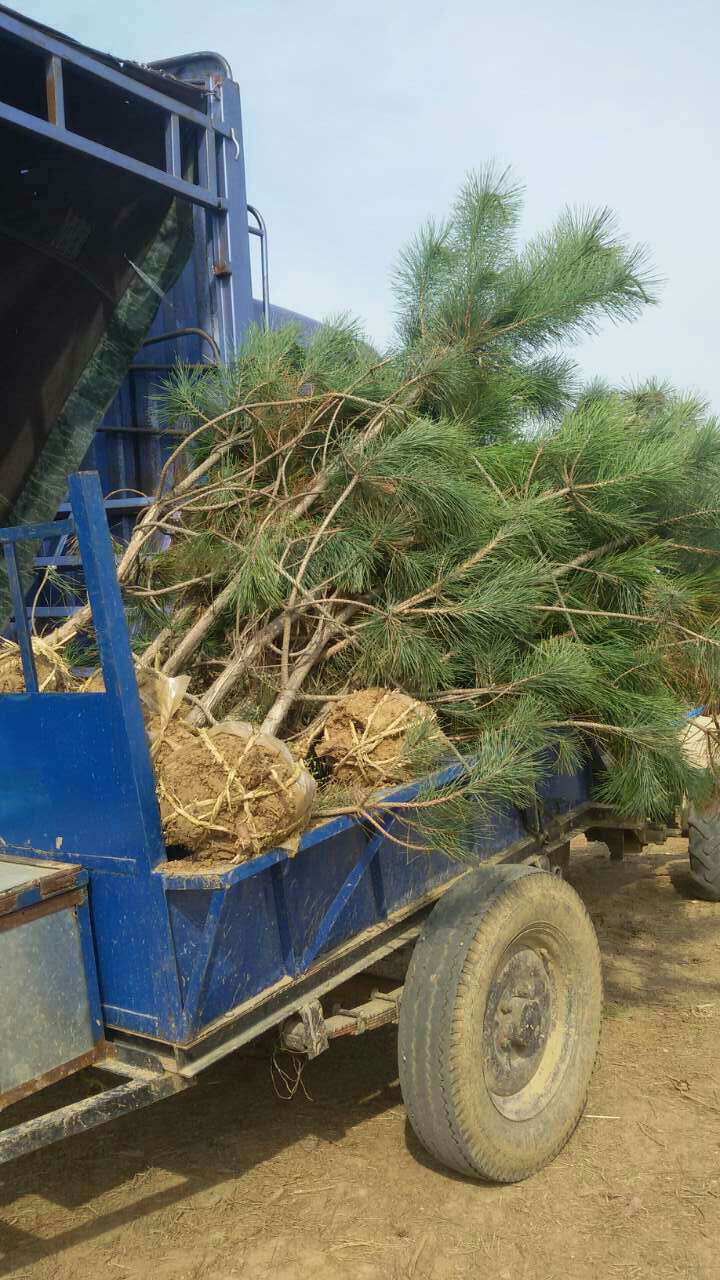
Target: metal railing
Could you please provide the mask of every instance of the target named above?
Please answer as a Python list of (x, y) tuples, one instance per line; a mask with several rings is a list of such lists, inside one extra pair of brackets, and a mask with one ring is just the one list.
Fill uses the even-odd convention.
[(264, 219), (256, 207), (248, 204), (248, 213), (256, 219), (257, 226), (248, 225), (249, 234), (258, 237), (260, 242), (263, 321), (265, 331), (270, 329), (270, 306), (267, 241), (267, 229)]
[[(46, 118), (40, 117), (2, 100), (2, 90), (0, 86), (0, 120), (148, 180), (198, 205), (217, 211), (227, 210), (227, 201), (218, 187), (217, 139), (232, 141), (231, 132), (208, 115), (165, 93), (110, 66), (74, 45), (5, 13), (0, 13), (0, 40), (10, 41), (35, 51), (45, 58)], [(119, 88), (127, 97), (158, 108), (165, 116), (165, 168), (159, 168), (127, 153), (105, 145), (68, 128), (66, 123), (64, 73), (65, 65), (82, 74)], [(189, 181), (182, 176), (180, 123), (182, 119), (199, 130), (199, 142), (197, 146), (198, 182)]]
[(0, 544), (3, 548), (14, 614), (15, 633), (20, 654), (26, 691), (32, 694), (40, 693), (27, 612), (17, 559), (17, 543), (36, 541), (41, 543), (47, 539), (68, 535), (74, 530), (74, 523), (70, 518), (45, 524), (22, 526), (0, 529)]

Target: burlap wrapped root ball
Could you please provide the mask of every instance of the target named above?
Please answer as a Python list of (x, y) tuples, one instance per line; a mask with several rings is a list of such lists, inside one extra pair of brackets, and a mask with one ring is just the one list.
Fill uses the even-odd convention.
[(106, 692), (104, 677), (102, 670), (97, 670), (88, 677), (81, 680), (77, 688), (77, 692), (86, 693), (102, 693)]
[(256, 732), (248, 723), (228, 721), (220, 723), (209, 730), (197, 730), (174, 718), (154, 739), (152, 747), (165, 844), (184, 847), (196, 860), (221, 858), (237, 862), (282, 844), (307, 825), (316, 790), (315, 783), (303, 765), (295, 760), (286, 745), (273, 737)]
[(689, 720), (681, 735), (681, 741), (686, 758), (698, 768), (711, 769), (717, 778), (720, 773), (720, 736), (715, 719), (707, 716), (698, 716)]
[(433, 711), (425, 704), (399, 691), (381, 688), (369, 688), (354, 692), (335, 700), (324, 722), (321, 735), (315, 745), (315, 755), (329, 765), (333, 780), (356, 791), (365, 791), (409, 780), (449, 752), (449, 743), (439, 726)]
[[(60, 655), (49, 645), (38, 638), (32, 638), (32, 645), (39, 688), (41, 692), (62, 692), (71, 687), (72, 681), (69, 669)], [(8, 641), (0, 641), (0, 694), (24, 692), (26, 688), (20, 652), (17, 645)]]

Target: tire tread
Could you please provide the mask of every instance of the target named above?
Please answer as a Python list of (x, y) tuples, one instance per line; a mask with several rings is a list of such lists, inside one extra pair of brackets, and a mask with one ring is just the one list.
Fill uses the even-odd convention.
[(720, 814), (714, 807), (699, 813), (694, 807), (690, 810), (689, 820), (688, 849), (691, 878), (705, 897), (715, 901), (720, 901)]
[[(483, 942), (477, 936), (484, 917), (493, 909), (499, 897), (519, 897), (524, 890), (516, 883), (529, 875), (546, 875), (528, 865), (482, 868), (466, 877), (437, 904), (417, 944), (408, 971), (402, 1003), (399, 1036), (400, 1083), (410, 1124), (423, 1146), (437, 1161), (463, 1175), (493, 1182), (512, 1182), (536, 1170), (529, 1159), (527, 1171), (518, 1173), (518, 1157), (504, 1159), (478, 1147), (468, 1110), (470, 1100), (462, 1076), (461, 1051), (470, 1030), (468, 1020), (471, 1003), (467, 997), (484, 956)], [(586, 1093), (581, 1098), (542, 1163), (558, 1154), (575, 1129), (585, 1107)], [(593, 940), (592, 963), (601, 971), (599, 949), (589, 915), (573, 890), (565, 886), (580, 909), (579, 917), (587, 923), (587, 933)]]

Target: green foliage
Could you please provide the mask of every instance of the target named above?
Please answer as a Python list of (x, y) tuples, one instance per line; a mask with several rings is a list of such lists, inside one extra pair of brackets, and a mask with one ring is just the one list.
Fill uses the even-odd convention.
[[(432, 784), (419, 805), (397, 817), (425, 840), (469, 857), (484, 824), (505, 804), (526, 804), (547, 768), (569, 771), (592, 759), (599, 797), (624, 812), (660, 817), (704, 781), (683, 757), (677, 738), (687, 706), (712, 696), (720, 675), (720, 430), (702, 403), (657, 383), (618, 391), (597, 382), (581, 391), (565, 347), (606, 320), (629, 320), (654, 297), (643, 251), (624, 244), (607, 211), (563, 214), (554, 227), (522, 248), (517, 240), (523, 193), (510, 174), (489, 168), (468, 179), (446, 224), (428, 224), (402, 254), (397, 273), (398, 343), (383, 356), (372, 350), (357, 323), (345, 316), (326, 323), (303, 345), (295, 328), (251, 333), (227, 369), (175, 370), (161, 396), (167, 424), (197, 431), (178, 452), (171, 484), (191, 470), (183, 495), (171, 487), (161, 504), (164, 531), (176, 529), (169, 552), (144, 546), (134, 587), (144, 638), (165, 626), (198, 632), (189, 667), (195, 690), (215, 714), (241, 706), (272, 715), (276, 695), (292, 690), (278, 722), (292, 737), (304, 733), (318, 710), (317, 698), (366, 685), (397, 687), (430, 703), (451, 743), (471, 762), (454, 777)], [(219, 709), (213, 690), (218, 662), (232, 659), (240, 675)], [(431, 767), (421, 740), (411, 745), (418, 770)], [(275, 618), (278, 625), (256, 649), (255, 638)]]
[(407, 360), (423, 360), (436, 350), (450, 356), (454, 374), (428, 390), (428, 399), (470, 419), (481, 443), (512, 433), (521, 421), (557, 414), (569, 406), (578, 386), (573, 364), (553, 347), (596, 331), (601, 320), (629, 320), (654, 299), (654, 283), (648, 271), (643, 248), (625, 245), (608, 210), (563, 213), (554, 227), (521, 249), (516, 242), (523, 190), (508, 172), (489, 166), (468, 178), (447, 224), (427, 223), (401, 256), (395, 280), (398, 303), (398, 332)]

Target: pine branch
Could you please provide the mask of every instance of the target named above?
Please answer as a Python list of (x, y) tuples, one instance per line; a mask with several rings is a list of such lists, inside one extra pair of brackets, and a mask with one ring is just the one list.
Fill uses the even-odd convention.
[(320, 660), (330, 638), (352, 615), (355, 610), (355, 605), (343, 607), (338, 614), (335, 627), (323, 620), (319, 625), (315, 636), (304, 657), (296, 666), (283, 689), (265, 718), (261, 727), (261, 733), (277, 734), (287, 717), (307, 677)]

